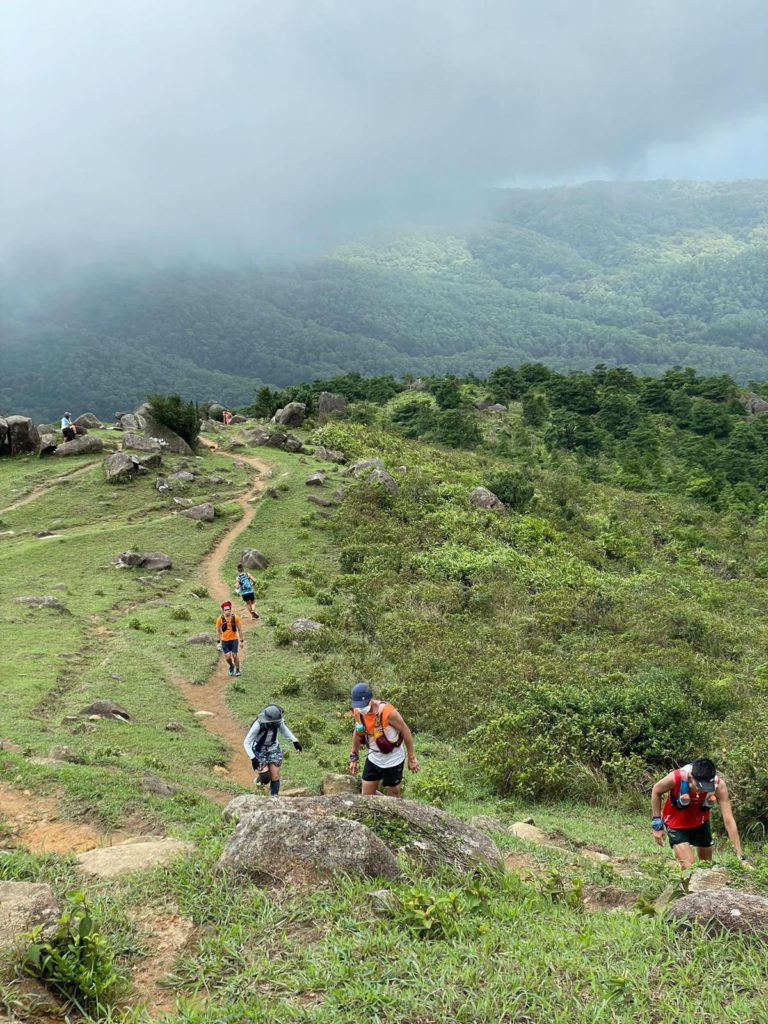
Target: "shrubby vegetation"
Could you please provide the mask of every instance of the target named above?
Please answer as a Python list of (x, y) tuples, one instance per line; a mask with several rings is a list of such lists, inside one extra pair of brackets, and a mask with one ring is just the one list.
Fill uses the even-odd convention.
[(151, 394), (148, 399), (151, 415), (160, 423), (176, 433), (192, 447), (196, 446), (201, 420), (197, 403), (185, 400), (178, 395)]
[[(591, 368), (597, 358), (653, 375), (679, 362), (709, 374), (727, 373), (739, 380), (768, 378), (768, 285), (767, 183), (755, 182), (596, 184), (564, 189), (500, 191), (484, 225), (470, 230), (403, 235), (342, 247), (323, 259), (294, 266), (113, 271), (66, 279), (52, 268), (31, 267), (0, 280), (5, 320), (1, 346), (0, 412), (23, 411), (49, 418), (65, 407), (91, 406), (104, 418), (171, 382), (180, 392), (233, 405), (245, 403), (261, 381), (285, 387), (309, 376), (329, 377), (354, 369), (366, 375), (487, 373), (500, 363), (539, 360), (559, 370)], [(440, 410), (451, 410), (449, 385), (436, 393)], [(354, 401), (380, 401), (379, 394), (356, 394)]]

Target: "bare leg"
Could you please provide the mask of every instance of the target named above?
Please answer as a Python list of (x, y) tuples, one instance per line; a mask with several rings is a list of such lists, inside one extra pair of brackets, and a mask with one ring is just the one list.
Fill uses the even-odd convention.
[(367, 796), (376, 796), (379, 786), (379, 780), (375, 781), (362, 781), (362, 795)]
[(686, 870), (692, 868), (694, 864), (694, 854), (693, 849), (689, 843), (680, 843), (673, 847), (674, 854), (681, 868)]
[(386, 795), (393, 798), (401, 798), (401, 785), (396, 785), (398, 786), (387, 787), (387, 791)]
[(696, 850), (698, 858), (701, 861), (711, 862), (713, 858), (713, 847), (697, 847)]

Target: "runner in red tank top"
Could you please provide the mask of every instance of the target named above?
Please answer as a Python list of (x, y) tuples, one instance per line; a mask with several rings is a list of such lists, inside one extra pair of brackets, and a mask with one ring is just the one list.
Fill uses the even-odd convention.
[[(652, 827), (654, 838), (658, 845), (663, 845), (665, 829), (670, 844), (682, 868), (691, 868), (694, 863), (694, 847), (699, 860), (711, 862), (714, 843), (709, 820), (711, 810), (716, 806), (720, 808), (728, 835), (736, 853), (742, 862), (746, 863), (726, 784), (717, 773), (713, 761), (701, 758), (670, 773), (654, 785), (652, 792)], [(666, 798), (662, 812), (662, 799), (665, 793)]]

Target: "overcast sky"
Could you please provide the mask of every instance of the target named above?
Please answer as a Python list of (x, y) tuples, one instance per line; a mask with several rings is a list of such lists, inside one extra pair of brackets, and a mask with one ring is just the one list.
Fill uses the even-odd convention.
[(768, 3), (764, 0), (4, 0), (0, 6), (0, 143), (2, 150), (0, 204), (5, 238), (12, 246), (49, 244), (87, 249), (97, 243), (147, 245), (150, 250), (197, 253), (310, 246), (390, 220), (449, 213), (456, 198), (499, 183), (573, 181), (591, 177), (768, 177)]

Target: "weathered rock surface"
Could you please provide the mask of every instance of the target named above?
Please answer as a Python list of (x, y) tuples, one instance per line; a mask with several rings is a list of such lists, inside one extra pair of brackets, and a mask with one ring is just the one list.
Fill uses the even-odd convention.
[[(52, 433), (40, 433), (40, 440), (39, 453), (41, 457), (52, 455), (55, 451), (58, 445), (57, 437)], [(0, 448), (2, 446), (0, 440)]]
[(278, 410), (272, 418), (273, 423), (291, 427), (300, 427), (303, 423), (306, 417), (306, 404), (297, 402), (290, 402), (283, 408)]
[(306, 618), (297, 618), (291, 625), (291, 631), (296, 634), (301, 635), (305, 635), (311, 633), (320, 631), (322, 628), (322, 624), (314, 620)]
[(184, 509), (179, 514), (193, 520), (201, 522), (212, 522), (215, 517), (214, 505), (210, 502), (206, 502), (201, 504)]
[(333, 502), (329, 499), (316, 494), (309, 494), (306, 501), (322, 507), (329, 507), (333, 505)]
[(666, 912), (669, 919), (682, 926), (694, 924), (702, 925), (711, 933), (727, 932), (744, 933), (765, 937), (768, 933), (768, 899), (733, 889), (719, 888), (689, 894), (672, 903)]
[(125, 552), (115, 556), (112, 561), (118, 569), (142, 568), (154, 571), (168, 570), (172, 568), (172, 561), (169, 555), (162, 552), (151, 552), (147, 553), (133, 552)]
[(356, 778), (348, 774), (329, 773), (325, 777), (321, 785), (321, 791), (323, 795), (334, 795), (357, 794), (359, 790)]
[(397, 494), (397, 486), (391, 475), (385, 470), (376, 467), (367, 477), (368, 482), (381, 485), (392, 495)]
[(207, 433), (216, 432), (221, 425), (220, 423), (213, 419), (209, 418), (203, 420), (201, 424), (201, 431)]
[(131, 482), (138, 475), (147, 470), (137, 458), (125, 452), (119, 451), (107, 456), (103, 465), (105, 478), (108, 483), (115, 484)]
[(45, 608), (66, 615), (71, 615), (70, 610), (60, 601), (56, 598), (51, 596), (23, 596), (15, 599), (15, 603), (19, 604)]
[(41, 925), (46, 929), (53, 929), (61, 911), (51, 888), (48, 884), (14, 881), (0, 881), (0, 951), (15, 945), (21, 934)]
[(318, 460), (332, 462), (338, 464), (345, 464), (347, 460), (345, 453), (339, 450), (329, 449), (323, 446), (317, 446), (314, 451), (314, 457)]
[(284, 444), (284, 449), (289, 452), (296, 454), (303, 452), (303, 444), (301, 440), (295, 436), (289, 435)]
[(172, 786), (162, 778), (150, 775), (143, 778), (141, 782), (142, 790), (148, 794), (167, 799), (173, 796), (177, 791), (176, 787)]
[(216, 637), (209, 633), (200, 633), (187, 638), (187, 643), (193, 645), (212, 644), (216, 643)]
[(377, 458), (360, 460), (355, 463), (349, 468), (349, 472), (356, 477), (362, 476), (375, 469), (384, 469), (384, 464), (381, 459)]
[(130, 722), (132, 718), (129, 712), (119, 704), (110, 700), (98, 700), (88, 705), (79, 711), (77, 715), (84, 716), (97, 716), (100, 718), (116, 720), (124, 722)]
[(233, 414), (232, 416), (231, 423), (234, 425), (239, 425), (243, 424), (247, 422), (247, 417), (240, 414)]
[(193, 482), (195, 478), (193, 474), (187, 470), (181, 469), (169, 475), (167, 482), (171, 487), (176, 486), (185, 486)]
[(0, 421), (0, 453), (12, 456), (36, 452), (39, 448), (40, 442), (40, 436), (36, 426), (29, 417), (11, 415)]
[(139, 837), (139, 839), (109, 847), (94, 849), (78, 854), (76, 858), (80, 869), (83, 873), (103, 878), (111, 878), (137, 871), (146, 870), (166, 864), (178, 856), (190, 853), (196, 848), (192, 842), (166, 838)]
[(505, 507), (504, 503), (492, 492), (488, 489), (484, 487), (477, 487), (471, 492), (470, 499), (473, 505), (477, 507), (494, 511), (503, 511)]
[(525, 841), (541, 845), (551, 845), (551, 839), (544, 831), (534, 825), (524, 822), (514, 822), (510, 829), (511, 833), (516, 837)]
[(64, 457), (98, 453), (104, 451), (104, 443), (101, 438), (91, 435), (79, 436), (70, 441), (64, 442), (58, 446), (53, 454), (56, 457)]
[(342, 415), (346, 412), (347, 403), (345, 397), (339, 394), (324, 391), (319, 394), (317, 401), (317, 406), (318, 418), (322, 421), (328, 418), (333, 414)]
[(133, 450), (145, 452), (162, 452), (163, 446), (157, 439), (138, 433), (128, 431), (123, 433), (121, 440), (123, 450)]
[(154, 438), (162, 442), (164, 447), (177, 454), (186, 455), (194, 455), (193, 450), (187, 442), (172, 430), (157, 421), (147, 412), (143, 412), (144, 431), (149, 437)]
[(322, 471), (318, 471), (311, 474), (305, 481), (306, 486), (320, 487), (325, 485), (326, 481), (326, 474)]
[(87, 412), (77, 417), (73, 422), (76, 427), (84, 427), (88, 429), (102, 429), (103, 425), (99, 419), (93, 413)]
[(241, 561), (245, 569), (256, 569), (263, 570), (268, 568), (270, 563), (266, 556), (255, 548), (247, 548), (242, 551)]
[(303, 805), (313, 798), (293, 798), (289, 801), (272, 799), (266, 808), (264, 798), (254, 797), (258, 805), (240, 818), (219, 860), (221, 867), (252, 878), (264, 884), (277, 883), (296, 885), (316, 884), (336, 874), (348, 874), (358, 877), (395, 879), (400, 872), (394, 855), (370, 829), (356, 821), (334, 816), (320, 817), (303, 814)]
[(500, 820), (488, 815), (480, 815), (470, 818), (470, 825), (474, 828), (484, 833), (510, 833), (510, 828)]
[[(403, 852), (423, 868), (432, 869), (448, 864), (462, 870), (470, 871), (481, 865), (495, 866), (501, 864), (501, 855), (490, 838), (459, 819), (433, 807), (412, 801), (347, 795), (311, 797), (293, 800), (287, 805), (279, 798), (270, 799), (266, 820), (274, 810), (290, 809), (308, 821), (316, 824), (329, 818), (351, 819), (378, 835), (392, 854)], [(255, 812), (264, 811), (263, 797), (244, 795), (231, 800), (223, 812), (226, 820), (239, 819), (242, 823)]]
[(758, 415), (768, 413), (768, 401), (766, 401), (754, 392), (749, 392), (737, 399), (743, 406), (749, 415)]

